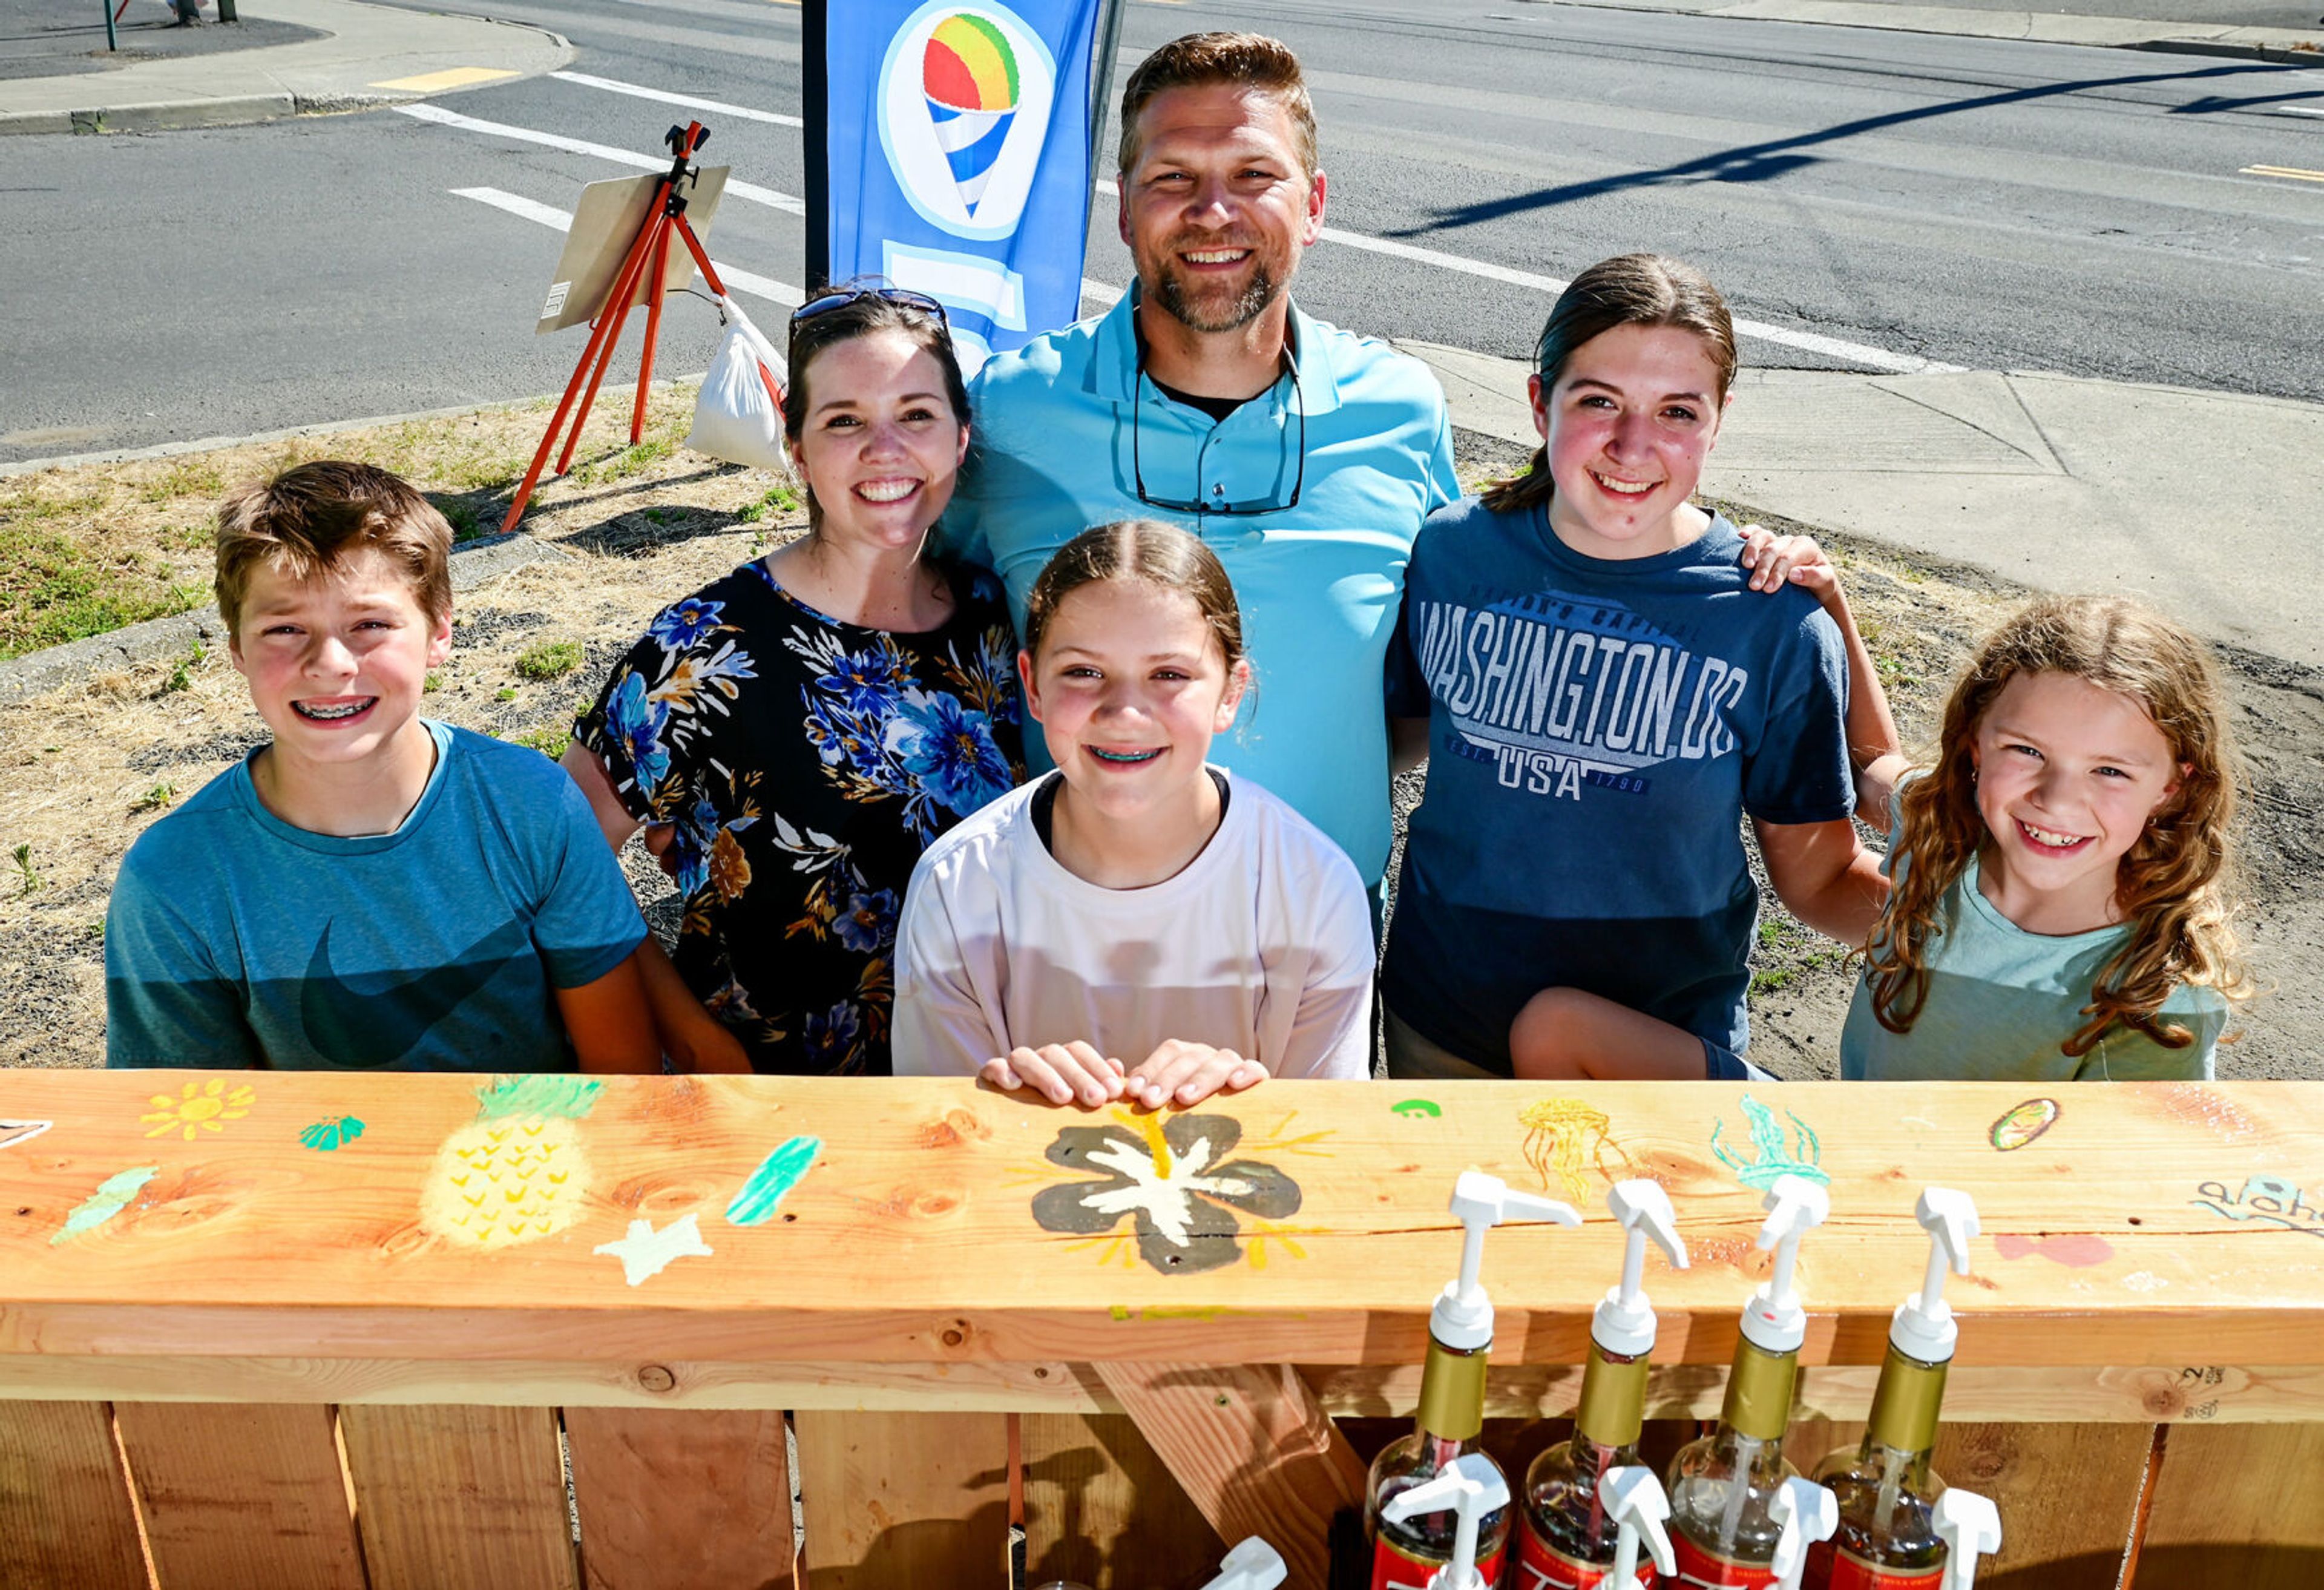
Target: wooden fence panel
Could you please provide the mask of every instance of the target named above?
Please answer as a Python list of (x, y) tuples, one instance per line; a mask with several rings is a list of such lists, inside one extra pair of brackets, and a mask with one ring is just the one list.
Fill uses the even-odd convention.
[(2314, 1590), (2324, 1579), (2324, 1426), (2221, 1426), (2176, 1423), (2170, 1428), (2135, 1582), (2136, 1590)]
[(366, 1583), (330, 1406), (280, 1404), (124, 1403), (115, 1408), (118, 1429), (137, 1493), (157, 1575), (164, 1590), (231, 1585), (236, 1590), (364, 1590)]
[[(2000, 1511), (2004, 1535), (2002, 1551), (1985, 1559), (1976, 1582), (1993, 1590), (2116, 1590), (2144, 1477), (2152, 1427), (2117, 1424), (2051, 1425), (1960, 1422), (1941, 1426), (1932, 1465), (1945, 1482), (1989, 1497)], [(1862, 1439), (1863, 1424), (1804, 1418), (1794, 1421), (1786, 1443), (1787, 1455), (1807, 1474), (1833, 1448)]]
[(107, 1406), (97, 1402), (0, 1401), (0, 1585), (42, 1586), (43, 1590), (146, 1590), (150, 1584), (133, 1503), (115, 1448)]
[(777, 1411), (595, 1408), (567, 1408), (564, 1415), (582, 1538), (583, 1577), (587, 1590), (790, 1590), (795, 1581), (792, 1493), (782, 1414)]
[(795, 1415), (805, 1526), (803, 1558), (807, 1590), (1001, 1590), (1008, 1583), (1008, 1449), (1006, 1415), (984, 1413), (898, 1414), (801, 1410)]
[(372, 1590), (575, 1590), (576, 1573), (554, 1409), (424, 1406), (344, 1406), (340, 1419)]
[(1028, 1414), (1021, 1418), (1028, 1585), (1063, 1578), (1102, 1590), (1181, 1590), (1207, 1584), (1227, 1548), (1128, 1417)]

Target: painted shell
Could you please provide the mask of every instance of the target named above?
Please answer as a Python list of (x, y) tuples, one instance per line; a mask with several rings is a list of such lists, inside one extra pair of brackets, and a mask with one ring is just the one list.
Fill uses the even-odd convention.
[(1996, 1149), (2002, 1151), (2011, 1151), (2028, 1145), (2048, 1130), (2060, 1118), (2061, 1107), (2055, 1100), (2044, 1097), (2028, 1100), (2012, 1108), (1994, 1123), (1990, 1132), (1990, 1140)]

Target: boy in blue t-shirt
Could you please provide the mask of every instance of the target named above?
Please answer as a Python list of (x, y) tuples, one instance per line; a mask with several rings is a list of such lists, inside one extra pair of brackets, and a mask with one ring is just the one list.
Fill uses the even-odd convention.
[(582, 797), (556, 764), (534, 753), (417, 716), (426, 676), (451, 650), (450, 527), (420, 493), (394, 475), (363, 464), (318, 461), (233, 493), (220, 510), (216, 587), (234, 661), (274, 738), (143, 834), (122, 863), (106, 924), (107, 1065), (516, 1072), (654, 1070), (659, 1055), (634, 954), (646, 933), (633, 899)]

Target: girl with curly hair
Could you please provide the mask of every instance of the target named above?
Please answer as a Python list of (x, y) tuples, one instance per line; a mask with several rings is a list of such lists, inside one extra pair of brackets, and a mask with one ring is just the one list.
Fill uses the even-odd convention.
[(1871, 940), (1842, 1039), (1842, 1075), (1851, 1079), (2206, 1079), (2232, 1003), (2248, 992), (2231, 922), (2236, 897), (2232, 834), (2238, 767), (2215, 662), (2204, 643), (2148, 607), (2123, 597), (2054, 597), (2032, 602), (1982, 644), (1950, 694), (1933, 766), (1908, 771), (1900, 756), (1875, 760), (1859, 781), (1862, 809), (1893, 809), (1890, 902)]

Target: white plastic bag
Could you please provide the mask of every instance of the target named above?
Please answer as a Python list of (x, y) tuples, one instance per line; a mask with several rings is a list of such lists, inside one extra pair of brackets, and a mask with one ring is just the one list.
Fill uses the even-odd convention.
[(754, 467), (782, 469), (789, 467), (779, 398), (787, 373), (783, 358), (729, 296), (719, 300), (722, 318), (727, 328), (700, 388), (693, 424), (685, 445), (708, 456)]

